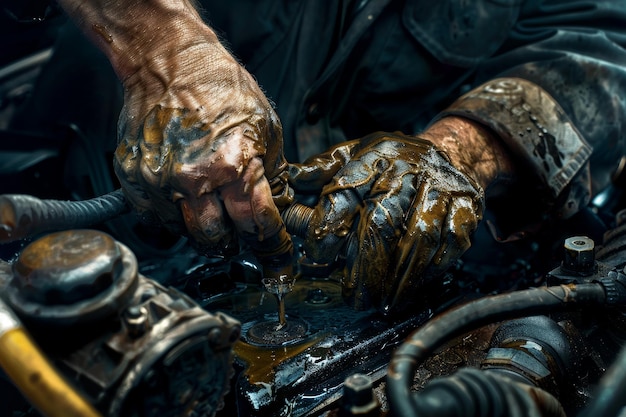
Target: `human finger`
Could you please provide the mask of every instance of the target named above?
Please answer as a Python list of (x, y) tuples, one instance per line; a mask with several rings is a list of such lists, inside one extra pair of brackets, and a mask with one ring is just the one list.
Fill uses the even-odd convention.
[(259, 158), (252, 158), (238, 179), (221, 187), (220, 192), (227, 214), (239, 236), (249, 245), (256, 256), (262, 260), (273, 260), (277, 262), (277, 270), (287, 266), (280, 264), (290, 262), (292, 247), (291, 239), (288, 233), (278, 210), (274, 202), (269, 182), (264, 174), (263, 161)]
[(144, 181), (137, 168), (139, 163), (135, 162), (132, 167), (127, 167), (123, 171), (117, 158), (114, 161), (114, 168), (119, 181), (128, 202), (133, 209), (139, 221), (143, 224), (152, 227), (163, 227), (175, 235), (186, 235), (186, 229), (181, 215), (177, 207), (172, 203), (171, 199), (165, 197), (162, 193), (158, 193), (151, 189), (149, 185)]
[(361, 142), (357, 140), (353, 140), (341, 144), (331, 148), (327, 151), (309, 158), (301, 164), (289, 164), (289, 178), (290, 184), (296, 191), (306, 193), (319, 193), (325, 185), (329, 184), (340, 169), (344, 168)]
[(401, 234), (405, 227), (404, 222), (406, 214), (416, 192), (414, 185), (415, 175), (408, 172), (408, 168), (394, 164), (380, 176), (372, 187), (375, 192), (368, 195), (361, 208), (357, 226), (351, 241), (356, 240), (359, 245), (347, 245), (346, 250), (346, 264), (347, 276), (344, 280), (344, 295), (356, 308), (366, 308), (373, 304), (380, 308), (380, 303), (385, 297), (393, 283), (393, 277), (390, 273), (391, 258), (390, 254), (394, 252)]
[(426, 175), (418, 176), (419, 184), (415, 199), (407, 214), (406, 221), (406, 230), (399, 240), (394, 257), (394, 266), (392, 275), (394, 279), (393, 285), (389, 291), (382, 310), (388, 312), (400, 303), (401, 299), (414, 292), (421, 282), (423, 272), (431, 262), (441, 243), (443, 223), (448, 213), (450, 198), (449, 194), (439, 191), (435, 186), (437, 181)]
[[(371, 201), (364, 207), (354, 239), (359, 243), (355, 245), (348, 245), (346, 252), (346, 269), (347, 277), (343, 283), (343, 290), (346, 300), (357, 309), (366, 309), (373, 305), (379, 308), (393, 282), (393, 277), (390, 273), (391, 258), (389, 254), (393, 252), (398, 238), (398, 231), (403, 220), (402, 209), (398, 207), (390, 208), (386, 201)], [(385, 218), (385, 225), (380, 224), (381, 217)]]
[(177, 202), (185, 224), (187, 233), (191, 240), (194, 247), (202, 254), (208, 256), (231, 256), (237, 253), (239, 247), (231, 225), (225, 218), (223, 204), (219, 197), (216, 193), (212, 192), (196, 197), (181, 198)]
[(465, 251), (471, 246), (471, 235), (476, 230), (480, 217), (476, 207), (472, 198), (468, 197), (458, 197), (453, 199), (442, 232), (442, 243), (440, 247), (433, 257), (433, 260), (424, 275), (436, 277), (445, 272), (454, 261), (462, 256)]

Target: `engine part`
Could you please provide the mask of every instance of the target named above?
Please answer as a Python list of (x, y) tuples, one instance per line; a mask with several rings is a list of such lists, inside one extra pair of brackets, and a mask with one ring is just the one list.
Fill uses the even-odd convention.
[(35, 344), (22, 325), (17, 317), (1, 298), (0, 301), (0, 366), (12, 379), (20, 390), (43, 415), (49, 417), (99, 417), (100, 415), (93, 406), (74, 390), (67, 382), (51, 365), (45, 356)]
[(578, 274), (582, 276), (587, 276), (592, 275), (595, 271), (596, 267), (594, 251), (595, 245), (593, 240), (585, 236), (575, 236), (566, 239), (564, 243), (564, 257), (562, 267), (571, 274)]
[[(233, 404), (223, 411), (224, 415), (255, 416), (307, 416), (318, 415), (334, 406), (343, 395), (346, 378), (356, 373), (366, 374), (374, 384), (382, 380), (391, 353), (412, 329), (423, 323), (431, 314), (430, 310), (413, 311), (409, 317), (386, 317), (373, 309), (362, 311), (355, 310), (345, 303), (342, 297), (340, 277), (333, 273), (324, 275), (330, 267), (312, 268), (304, 258), (305, 266), (298, 265), (299, 273), (292, 290), (284, 299), (287, 326), (294, 322), (306, 327), (294, 330), (296, 337), (288, 327), (289, 338), (274, 337), (276, 324), (277, 299), (260, 284), (260, 273), (249, 282), (238, 282), (230, 291), (208, 297), (203, 306), (211, 311), (220, 310), (242, 321), (242, 337), (234, 348), (236, 371)], [(258, 323), (270, 322), (271, 326), (259, 335)]]
[(566, 417), (558, 401), (546, 391), (510, 379), (503, 375), (484, 372), (471, 368), (464, 368), (459, 370), (452, 375), (433, 379), (416, 395), (412, 396), (412, 408), (410, 414), (404, 414), (407, 410), (393, 412), (393, 416), (482, 417)]
[(357, 373), (345, 379), (344, 384), (342, 403), (339, 415), (341, 417), (361, 416), (364, 417), (375, 417), (380, 415), (380, 403), (374, 395), (372, 381), (370, 377), (364, 374)]
[(626, 301), (626, 288), (623, 279), (615, 275), (616, 287), (616, 297), (606, 297), (611, 287), (604, 283), (575, 284), (536, 288), (499, 295), (486, 297), (451, 310), (432, 320), (411, 335), (394, 353), (388, 369), (387, 384), (387, 395), (394, 415), (411, 416), (420, 415), (420, 410), (416, 408), (413, 394), (410, 389), (415, 371), (424, 359), (443, 343), (470, 330), (497, 320), (510, 319), (543, 312), (554, 311), (574, 306), (579, 307), (592, 304), (601, 305), (613, 304), (622, 306)]
[(199, 415), (212, 415), (222, 407), (223, 397), (229, 387), (232, 374), (232, 347), (240, 335), (240, 323), (222, 313), (211, 314), (204, 310), (186, 295), (172, 288), (167, 288), (137, 273), (137, 261), (131, 251), (108, 235), (98, 231), (76, 230), (50, 234), (28, 245), (13, 265), (13, 278), (5, 290), (6, 300), (61, 372), (81, 390), (82, 394), (104, 414), (110, 416), (187, 416), (192, 410)]
[[(391, 354), (411, 330), (423, 324), (432, 315), (429, 309), (410, 312), (410, 317), (385, 318), (373, 310), (354, 311), (343, 302), (341, 295), (341, 273), (332, 265), (317, 265), (304, 257), (297, 262), (298, 278), (287, 296), (283, 297), (286, 326), (276, 332), (276, 310), (280, 311), (278, 299), (262, 285), (260, 268), (250, 253), (243, 253), (232, 259), (210, 259), (182, 251), (150, 262), (144, 273), (185, 290), (208, 311), (221, 311), (241, 321), (241, 340), (225, 348), (229, 353), (232, 348), (236, 373), (226, 407), (219, 415), (260, 416), (315, 416), (334, 406), (341, 397), (346, 403), (353, 392), (348, 380), (355, 372), (364, 374), (375, 384), (381, 381)], [(148, 349), (155, 340), (155, 322), (174, 328), (179, 325), (166, 319), (183, 311), (173, 306), (192, 302), (186, 296), (127, 269), (127, 249), (95, 232), (75, 231), (89, 242), (89, 246), (51, 243), (23, 251), (16, 263), (8, 296), (15, 298), (16, 309), (59, 368), (79, 384), (105, 414), (111, 413), (113, 401), (117, 398), (116, 412), (147, 415), (159, 408), (159, 414), (176, 415), (175, 406), (167, 406), (169, 392), (189, 392), (219, 385), (193, 376), (200, 364), (229, 362), (221, 350), (210, 347), (209, 354), (194, 350), (192, 341), (179, 350), (195, 360), (182, 372), (168, 374), (169, 387), (162, 375), (170, 364), (177, 361), (182, 368), (184, 359), (165, 361), (166, 353)], [(610, 303), (618, 306), (625, 277), (600, 262), (594, 262), (593, 274), (586, 275), (561, 265), (551, 277), (560, 286), (543, 298), (572, 296), (579, 284), (601, 287)], [(74, 260), (58, 270), (41, 261), (47, 258), (55, 267), (49, 252), (43, 252), (47, 246), (59, 246), (72, 253), (83, 253), (83, 257), (63, 255), (56, 260)], [(287, 224), (301, 229), (306, 226), (307, 210), (295, 206)], [(534, 374), (540, 375), (545, 361), (524, 357), (532, 362)], [(123, 375), (144, 374), (122, 388)], [(160, 264), (172, 261), (176, 266), (171, 273)], [(501, 320), (507, 316), (495, 313), (484, 321)], [(87, 262), (95, 253), (104, 254), (95, 264)], [(216, 398), (209, 396), (207, 400), (197, 400), (202, 407)], [(425, 288), (430, 297), (441, 294)], [(526, 373), (518, 382), (531, 380)], [(147, 359), (150, 355), (161, 357), (151, 362)], [(81, 308), (76, 307), (81, 300), (88, 300)], [(474, 380), (454, 375), (455, 380)], [(543, 390), (537, 389), (534, 393), (543, 397)], [(497, 377), (490, 369), (488, 379)], [(99, 248), (93, 252), (86, 250), (93, 246)], [(495, 385), (504, 383), (494, 378)], [(189, 261), (195, 255), (197, 263)], [(267, 329), (261, 323), (271, 323)]]
[(501, 374), (525, 384), (543, 389), (558, 398), (560, 390), (573, 387), (573, 380), (577, 377), (575, 370), (578, 364), (575, 359), (575, 354), (570, 344), (569, 336), (556, 322), (545, 316), (532, 316), (506, 322), (499, 327), (492, 336), (491, 347), (481, 365), (481, 369), (494, 373)]

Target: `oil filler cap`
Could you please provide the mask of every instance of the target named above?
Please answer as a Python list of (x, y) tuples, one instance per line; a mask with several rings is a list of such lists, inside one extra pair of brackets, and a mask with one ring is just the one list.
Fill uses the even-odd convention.
[(47, 305), (70, 304), (96, 296), (111, 286), (119, 276), (122, 268), (121, 253), (113, 238), (106, 234), (91, 230), (79, 230), (69, 232), (53, 233), (34, 242), (25, 248), (14, 265), (14, 283), (20, 290), (25, 299)]
[(21, 253), (13, 266), (13, 279), (7, 289), (7, 300), (20, 316), (57, 325), (72, 324), (110, 315), (115, 313), (125, 306), (137, 286), (137, 264), (136, 259), (130, 250), (107, 234), (96, 230), (72, 230), (49, 234), (29, 244)]

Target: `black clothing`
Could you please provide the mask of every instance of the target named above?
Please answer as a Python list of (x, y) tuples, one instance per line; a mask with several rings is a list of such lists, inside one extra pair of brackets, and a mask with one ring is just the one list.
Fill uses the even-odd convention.
[(275, 103), (284, 128), (286, 157), (291, 161), (303, 160), (337, 142), (362, 136), (376, 130), (418, 133), (439, 112), (465, 92), (497, 76), (520, 77), (538, 84), (557, 100), (594, 149), (591, 161), (595, 192), (604, 187), (625, 150), (626, 105), (626, 2), (619, 0), (440, 0), (371, 0), (320, 2), (313, 0), (232, 0), (228, 2), (206, 2), (204, 16), (230, 49), (255, 76), (270, 99)]
[[(409, 134), (421, 132), (429, 122), (465, 93), (497, 77), (518, 77), (535, 83), (553, 96), (593, 150), (590, 160), (594, 194), (606, 187), (626, 149), (626, 2), (622, 0), (356, 0), (232, 0), (228, 2), (204, 1), (202, 15), (230, 50), (256, 78), (270, 100), (274, 102), (284, 128), (285, 154), (290, 162), (302, 161), (341, 141), (361, 137), (376, 131), (401, 131)], [(32, 128), (66, 120), (78, 125), (88, 137), (104, 137), (107, 153), (115, 147), (114, 126), (110, 116), (118, 113), (122, 98), (119, 84), (103, 56), (73, 28), (61, 31), (53, 56), (36, 87), (29, 104), (13, 124), (20, 128)], [(505, 205), (530, 214), (529, 218), (540, 217), (555, 203), (536, 197), (541, 176), (527, 168), (529, 185), (507, 194)], [(569, 215), (588, 203), (584, 171), (556, 203), (562, 217), (564, 207)], [(507, 236), (536, 221), (524, 219), (501, 234)], [(99, 112), (84, 112), (86, 102), (99, 106)], [(510, 210), (490, 201), (487, 206), (506, 213)], [(58, 74), (72, 74), (60, 83)], [(102, 91), (112, 96), (102, 101)], [(572, 181), (575, 171), (564, 180)], [(80, 88), (67, 88), (67, 82)], [(59, 102), (76, 104), (58, 106)]]

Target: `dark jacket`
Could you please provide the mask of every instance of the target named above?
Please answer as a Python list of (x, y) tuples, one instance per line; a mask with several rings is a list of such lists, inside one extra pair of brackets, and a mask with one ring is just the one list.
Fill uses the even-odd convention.
[(390, 0), (339, 0), (323, 2), (316, 0), (232, 0), (205, 5), (204, 15), (232, 51), (254, 75), (276, 106), (284, 127), (286, 156), (291, 161), (302, 160), (342, 140), (355, 138), (379, 130), (418, 133), (434, 117), (462, 94), (494, 77), (513, 76), (527, 79), (539, 85), (555, 98), (594, 150), (591, 162), (595, 192), (605, 186), (625, 150), (626, 110), (626, 2), (619, 0)]

